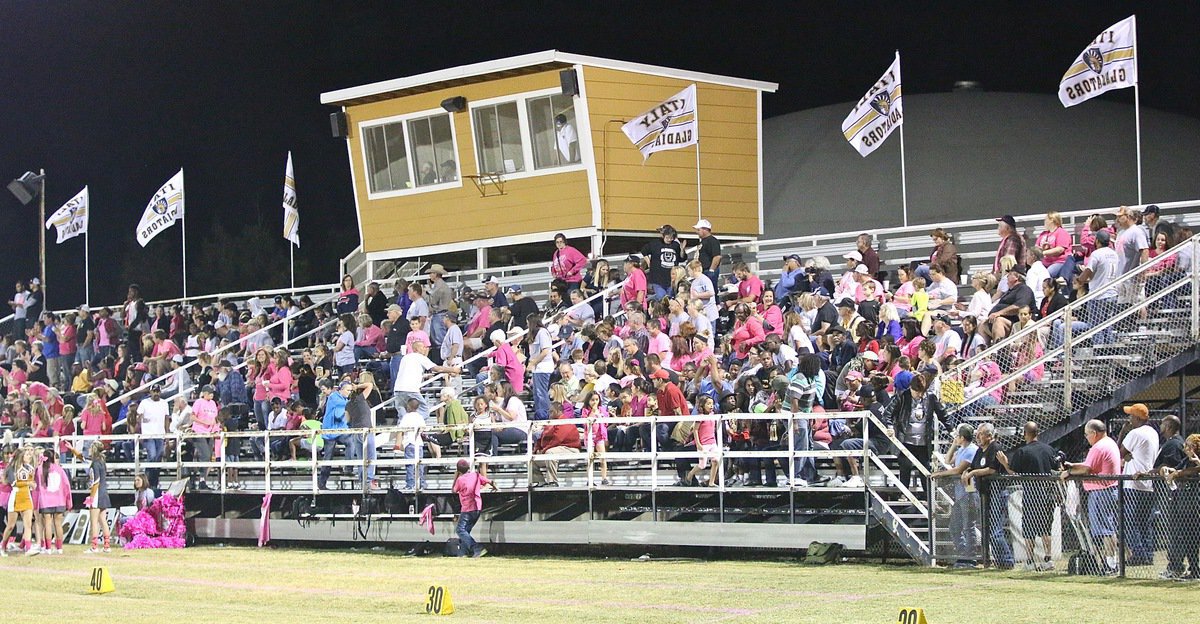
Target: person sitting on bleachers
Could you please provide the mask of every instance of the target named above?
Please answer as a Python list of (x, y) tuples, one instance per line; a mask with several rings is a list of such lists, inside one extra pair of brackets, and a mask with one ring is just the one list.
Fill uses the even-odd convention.
[[(574, 424), (549, 424), (542, 428), (540, 437), (533, 448), (533, 455), (570, 455), (580, 453), (582, 445), (579, 430)], [(533, 461), (534, 469), (530, 487), (559, 486), (558, 476), (559, 464), (556, 459)], [(563, 419), (563, 403), (552, 402), (549, 411), (551, 421)]]
[(1007, 273), (1006, 281), (1009, 287), (1008, 291), (998, 298), (989, 313), (986, 322), (981, 323), (981, 331), (993, 341), (998, 341), (1008, 336), (1012, 326), (1018, 319), (1018, 310), (1022, 307), (1028, 306), (1032, 307), (1034, 303), (1034, 293), (1025, 283), (1025, 273), (1022, 267), (1016, 266)]

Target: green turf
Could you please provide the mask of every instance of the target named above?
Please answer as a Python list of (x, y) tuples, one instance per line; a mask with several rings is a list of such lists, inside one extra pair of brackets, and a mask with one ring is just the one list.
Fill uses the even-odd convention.
[[(269, 624), (279, 622), (386, 622), (429, 621), (424, 611), (427, 587), (434, 582), (449, 587), (457, 613), (447, 618), (473, 622), (681, 622), (789, 622), (894, 623), (900, 607), (923, 607), (931, 624), (1135, 622), (1141, 624), (1175, 621), (1196, 610), (1197, 585), (1041, 576), (1019, 572), (946, 572), (913, 567), (848, 564), (817, 568), (779, 561), (631, 561), (627, 559), (578, 559), (489, 556), (481, 559), (413, 558), (389, 552), (225, 547), (208, 546), (172, 551), (116, 551), (109, 555), (85, 555), (79, 547), (70, 548), (65, 556), (11, 557), (0, 561), (0, 599), (15, 622), (54, 616), (57, 620), (159, 624), (181, 622)], [(99, 596), (87, 594), (92, 567), (102, 565), (108, 567), (117, 591)]]

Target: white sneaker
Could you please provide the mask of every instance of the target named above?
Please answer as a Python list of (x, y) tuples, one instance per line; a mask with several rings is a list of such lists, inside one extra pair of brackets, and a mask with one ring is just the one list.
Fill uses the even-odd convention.
[(799, 478), (795, 478), (792, 482), (793, 487), (808, 487), (809, 483), (805, 479)]
[(852, 476), (844, 482), (843, 487), (852, 488), (861, 488), (865, 485), (861, 477), (857, 475)]
[(777, 485), (780, 487), (789, 487), (789, 479), (783, 476), (779, 476), (777, 480)]
[(846, 483), (846, 479), (842, 475), (837, 475), (828, 482), (827, 481), (826, 487), (841, 487)]
[(20, 550), (20, 546), (14, 542), (10, 542), (7, 547), (7, 551), (18, 551)]
[(26, 556), (37, 556), (43, 552), (39, 545), (33, 545), (25, 552)]

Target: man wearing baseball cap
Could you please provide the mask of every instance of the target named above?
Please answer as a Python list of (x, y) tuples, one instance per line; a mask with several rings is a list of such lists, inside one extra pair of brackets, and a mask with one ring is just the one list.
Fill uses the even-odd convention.
[(803, 285), (805, 275), (800, 256), (796, 254), (789, 254), (783, 258), (783, 266), (780, 277), (774, 286), (775, 301), (781, 305), (788, 301), (788, 296), (794, 292), (800, 292), (804, 290)]
[(424, 290), (424, 297), (430, 309), (431, 317), (427, 327), (433, 346), (440, 346), (446, 331), (446, 327), (442, 318), (449, 312), (453, 299), (452, 288), (444, 281), (445, 269), (441, 264), (432, 264), (428, 270), (429, 278), (429, 284)]
[(674, 291), (671, 281), (671, 269), (676, 266), (682, 264), (684, 259), (683, 248), (677, 238), (677, 233), (674, 227), (666, 223), (657, 230), (660, 235), (660, 239), (649, 242), (641, 248), (641, 255), (649, 259), (649, 272), (648, 279), (650, 290), (649, 297), (651, 301), (656, 301), (670, 295)]
[(418, 338), (412, 342), (410, 350), (400, 361), (395, 379), (393, 388), (397, 413), (402, 416), (406, 413), (409, 399), (416, 399), (419, 404), (418, 411), (428, 424), (430, 420), (429, 407), (420, 392), (424, 374), (430, 372), (457, 375), (462, 372), (458, 366), (445, 366), (437, 365), (427, 357), (431, 346), (422, 338)]
[[(719, 270), (722, 257), (721, 244), (719, 240), (712, 235), (712, 224), (706, 219), (700, 218), (693, 227), (699, 238), (700, 244), (697, 258), (702, 265), (704, 274), (708, 276), (716, 288), (718, 284)], [(682, 246), (685, 253), (687, 246)]]
[(1001, 238), (993, 263), (993, 272), (999, 276), (1001, 271), (1000, 265), (1001, 259), (1005, 256), (1013, 256), (1016, 260), (1018, 265), (1023, 265), (1025, 258), (1025, 242), (1018, 232), (1015, 220), (1010, 214), (995, 219), (998, 223), (998, 233)]
[[(1152, 565), (1156, 546), (1155, 530), (1152, 513), (1155, 498), (1153, 482), (1148, 480), (1127, 480), (1122, 482), (1125, 498), (1124, 512), (1126, 531), (1125, 540), (1133, 553), (1126, 565)], [(1122, 474), (1127, 475), (1147, 474), (1153, 471), (1159, 449), (1159, 437), (1157, 431), (1148, 424), (1149, 410), (1145, 404), (1139, 403), (1122, 408), (1130, 418), (1117, 437), (1124, 465)]]
[[(1089, 293), (1100, 293), (1088, 305), (1085, 316), (1085, 322), (1093, 326), (1110, 318), (1115, 314), (1118, 293), (1115, 288), (1108, 288), (1109, 284), (1118, 278), (1120, 267), (1120, 257), (1111, 246), (1111, 233), (1104, 228), (1095, 233), (1096, 248), (1091, 254), (1082, 272), (1075, 280), (1076, 289), (1087, 288)], [(1112, 330), (1106, 329), (1093, 337), (1094, 344), (1106, 344), (1111, 342)], [(1056, 335), (1061, 335), (1061, 328), (1056, 328)], [(1055, 344), (1061, 344), (1060, 337)]]

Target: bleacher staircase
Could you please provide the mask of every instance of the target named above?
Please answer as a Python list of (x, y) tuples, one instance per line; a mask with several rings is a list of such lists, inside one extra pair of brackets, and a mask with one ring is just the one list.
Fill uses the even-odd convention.
[[(941, 459), (951, 443), (952, 423), (994, 424), (1001, 447), (1010, 447), (1018, 441), (1025, 421), (1037, 422), (1042, 430), (1041, 440), (1052, 444), (1091, 419), (1112, 410), (1160, 380), (1175, 373), (1200, 356), (1200, 275), (1191, 268), (1200, 248), (1200, 234), (1119, 278), (1112, 286), (1122, 297), (1100, 302), (1111, 290), (1095, 291), (1051, 315), (998, 342), (938, 378), (940, 385), (957, 384), (967, 388), (965, 403), (947, 407), (947, 423), (942, 423), (935, 440), (933, 465), (917, 472), (924, 474), (947, 467)], [(954, 557), (948, 529), (953, 493), (945, 479), (918, 498), (881, 465), (887, 487), (901, 486), (905, 496), (891, 500), (871, 487), (871, 513), (913, 558), (930, 566)], [(970, 388), (972, 372), (984, 361), (996, 362), (1002, 371), (1001, 378), (984, 387)], [(987, 406), (980, 399), (1003, 386), (1005, 400)], [(1048, 344), (1041, 355), (1034, 349), (1039, 337)], [(1124, 303), (1131, 296), (1136, 303)]]

